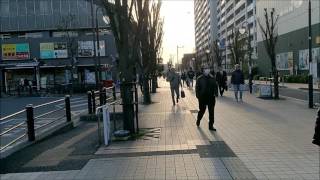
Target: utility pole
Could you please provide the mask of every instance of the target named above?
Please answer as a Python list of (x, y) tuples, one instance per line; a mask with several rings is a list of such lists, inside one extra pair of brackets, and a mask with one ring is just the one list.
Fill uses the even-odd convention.
[(309, 108), (313, 108), (313, 83), (312, 66), (312, 37), (311, 20), (311, 0), (309, 0), (308, 14), (309, 18), (308, 17), (309, 23), (308, 22), (309, 26), (309, 39), (308, 37), (309, 43)]

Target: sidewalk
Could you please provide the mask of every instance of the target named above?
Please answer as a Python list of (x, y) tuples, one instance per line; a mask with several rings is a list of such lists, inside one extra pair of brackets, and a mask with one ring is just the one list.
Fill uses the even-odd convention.
[[(139, 179), (275, 179), (319, 179), (319, 148), (311, 143), (315, 120), (316, 110), (307, 109), (303, 103), (291, 100), (282, 100), (276, 101), (264, 100), (245, 94), (243, 103), (235, 102), (231, 92), (227, 92), (225, 97), (218, 97), (215, 112), (215, 125), (217, 132), (208, 131), (208, 115), (206, 114), (199, 128), (194, 125), (198, 106), (193, 90), (185, 88), (186, 96), (178, 105), (173, 107), (167, 82), (160, 80), (158, 92), (152, 96), (153, 104), (146, 106), (140, 105), (140, 130), (148, 132), (137, 141), (113, 142), (109, 147), (101, 147), (92, 155), (85, 156), (90, 159), (84, 166), (66, 171), (58, 171), (23, 173), (18, 173), (1, 175), (1, 180), (10, 179), (14, 180), (21, 179), (39, 180), (44, 179), (48, 180), (57, 179)], [(81, 153), (74, 157), (74, 161), (80, 158)], [(81, 143), (81, 134), (77, 139)]]

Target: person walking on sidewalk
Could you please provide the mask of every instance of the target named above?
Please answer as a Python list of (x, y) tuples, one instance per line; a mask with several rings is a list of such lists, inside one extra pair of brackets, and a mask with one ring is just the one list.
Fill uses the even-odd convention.
[[(182, 88), (181, 78), (180, 75), (176, 72), (174, 68), (173, 68), (169, 71), (168, 72), (168, 80), (170, 83), (170, 87), (172, 99), (173, 105), (177, 104), (176, 103), (177, 102), (178, 103), (180, 97), (179, 92), (179, 84)], [(175, 101), (175, 93), (177, 97), (176, 98), (176, 102)]]
[(209, 130), (211, 130), (216, 131), (216, 130), (213, 125), (214, 123), (214, 115), (215, 101), (216, 103), (215, 97), (218, 96), (218, 90), (216, 80), (212, 74), (210, 72), (210, 68), (206, 66), (205, 68), (204, 66), (203, 74), (198, 77), (196, 83), (196, 96), (198, 100), (199, 106), (199, 110), (197, 118), (196, 124), (199, 128), (200, 122), (205, 112), (207, 106), (208, 106), (209, 118)]
[(187, 86), (190, 86), (187, 84), (189, 83), (185, 81), (187, 81), (186, 73), (184, 72), (182, 72), (181, 77), (183, 87), (186, 82)]
[(242, 87), (244, 84), (244, 75), (242, 71), (240, 70), (240, 66), (241, 65), (237, 64), (235, 66), (235, 71), (233, 71), (231, 79), (231, 83), (233, 86), (236, 101), (238, 102), (238, 91), (240, 95), (240, 101), (242, 101)]
[(195, 73), (192, 69), (191, 66), (189, 70), (187, 73), (187, 80), (190, 86), (193, 87), (193, 79), (195, 75)]
[(222, 68), (219, 68), (219, 70), (216, 74), (216, 79), (218, 84), (219, 90), (220, 95), (223, 96), (224, 91), (227, 90), (227, 75), (226, 71), (223, 71)]

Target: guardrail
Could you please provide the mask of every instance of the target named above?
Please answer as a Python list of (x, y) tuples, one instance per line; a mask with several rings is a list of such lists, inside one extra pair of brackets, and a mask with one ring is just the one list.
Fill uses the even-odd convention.
[[(97, 114), (101, 109), (102, 111), (102, 107), (106, 105), (114, 107), (113, 108), (113, 114), (112, 112), (113, 118), (113, 128), (115, 132), (116, 128), (115, 109), (116, 104), (117, 105), (124, 105), (121, 99), (117, 99), (115, 88), (115, 86), (111, 86), (113, 87), (105, 88), (100, 91), (88, 91), (88, 110), (89, 114)], [(133, 102), (128, 105), (133, 105), (134, 107), (135, 120), (135, 124), (137, 132), (139, 132), (139, 128), (138, 109), (138, 96), (137, 83), (133, 82), (132, 83), (120, 84), (123, 86), (131, 86), (132, 88), (132, 92), (134, 96)], [(101, 121), (99, 117), (98, 118), (97, 122), (98, 130), (98, 136), (99, 146), (101, 143)], [(99, 106), (97, 106), (97, 101), (99, 101)]]
[[(0, 119), (0, 123), (6, 120), (9, 120), (14, 117), (26, 113), (25, 117), (26, 121), (21, 122), (6, 130), (2, 132), (1, 131), (0, 138), (1, 138), (11, 132), (25, 125), (26, 125), (25, 132), (4, 145), (5, 146), (1, 146), (0, 151), (2, 151), (12, 145), (16, 143), (23, 138), (27, 136), (28, 137), (28, 141), (35, 141), (36, 137), (36, 130), (38, 130), (48, 126), (49, 125), (55, 123), (60, 120), (66, 118), (66, 122), (71, 122), (71, 113), (70, 96), (66, 94), (65, 98), (35, 106), (31, 104), (27, 105), (24, 110), (22, 110), (13, 114), (7, 116)], [(37, 109), (60, 102), (63, 102), (61, 101), (65, 101), (65, 106), (51, 111), (40, 114), (41, 115), (34, 116), (34, 110)], [(65, 113), (61, 116), (55, 118), (50, 121), (43, 124), (35, 128), (35, 120), (39, 119), (57, 112), (65, 109)]]

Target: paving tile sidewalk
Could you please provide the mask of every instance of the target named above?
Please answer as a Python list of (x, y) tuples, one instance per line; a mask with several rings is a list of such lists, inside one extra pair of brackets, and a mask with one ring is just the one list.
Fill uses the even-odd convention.
[(208, 118), (207, 113), (198, 129), (195, 125), (195, 120), (197, 109), (197, 103), (193, 90), (185, 88), (186, 98), (182, 99), (177, 106), (172, 106), (168, 85), (165, 81), (160, 80), (160, 89), (152, 97), (154, 103), (146, 106), (140, 105), (140, 128), (147, 133), (137, 141), (115, 142), (107, 147), (102, 147), (95, 153), (96, 157), (90, 160), (81, 170), (73, 171), (62, 171), (31, 173), (19, 173), (2, 175), (1, 179), (41, 179), (84, 179), (222, 179), (319, 179), (319, 149), (311, 144), (316, 111), (307, 109), (304, 104), (292, 100), (271, 101), (259, 99), (250, 95), (245, 95), (243, 104), (233, 101), (232, 92), (227, 92), (225, 97), (218, 97), (215, 116), (217, 132), (208, 131)]

